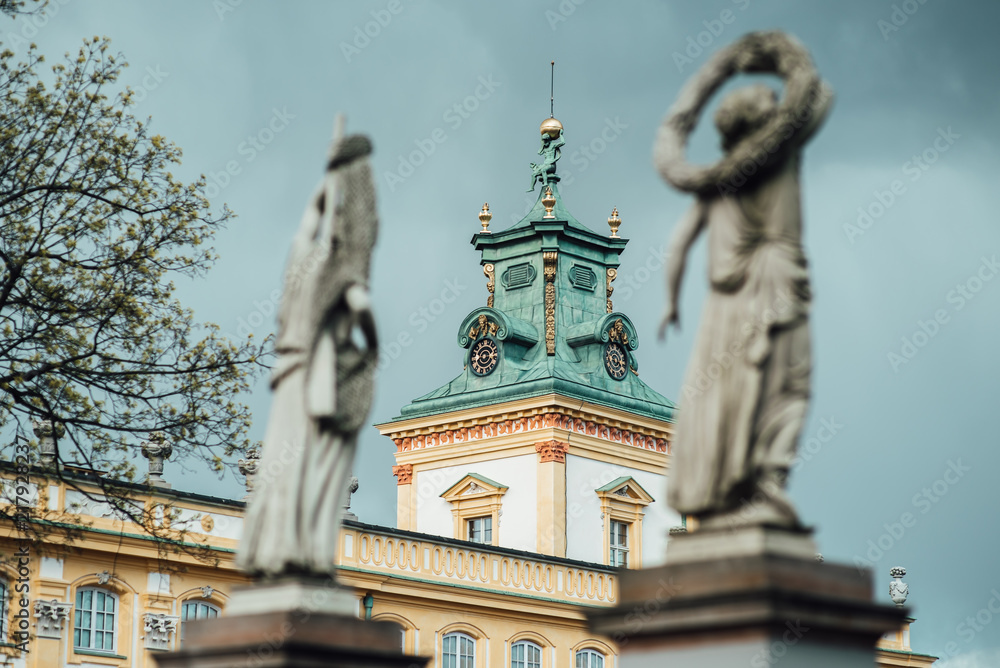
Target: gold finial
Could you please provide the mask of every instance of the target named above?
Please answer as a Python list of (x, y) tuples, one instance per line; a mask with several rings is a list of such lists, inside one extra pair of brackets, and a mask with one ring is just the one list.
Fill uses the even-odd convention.
[(617, 207), (614, 207), (611, 217), (608, 218), (608, 223), (611, 229), (611, 238), (620, 238), (617, 232), (621, 224), (621, 220), (618, 213)]
[(488, 203), (484, 203), (483, 207), (478, 217), (483, 228), (480, 233), (492, 233), (488, 228), (493, 214), (490, 212)]
[(544, 207), (546, 212), (543, 218), (546, 219), (554, 219), (553, 208), (556, 202), (552, 189), (548, 186), (546, 186), (545, 194), (541, 201)]

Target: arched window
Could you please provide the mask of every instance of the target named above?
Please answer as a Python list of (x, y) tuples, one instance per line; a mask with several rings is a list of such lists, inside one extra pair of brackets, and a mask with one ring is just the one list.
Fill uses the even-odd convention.
[(443, 668), (474, 668), (475, 658), (475, 639), (463, 633), (449, 633), (443, 637)]
[(534, 643), (529, 641), (519, 641), (512, 645), (511, 652), (511, 668), (541, 668), (542, 649)]
[(74, 625), (74, 649), (90, 650), (99, 652), (114, 653), (116, 644), (115, 640), (118, 603), (118, 597), (112, 592), (97, 588), (79, 588), (76, 594)]
[(7, 580), (0, 578), (0, 638), (8, 638), (8, 622), (10, 610), (9, 607), (9, 593)]
[(576, 652), (576, 668), (604, 668), (604, 655), (592, 649), (583, 649)]
[(187, 621), (191, 620), (215, 618), (219, 616), (220, 612), (219, 607), (205, 600), (199, 599), (194, 599), (182, 603), (181, 615), (180, 643), (183, 644), (184, 638), (184, 628)]

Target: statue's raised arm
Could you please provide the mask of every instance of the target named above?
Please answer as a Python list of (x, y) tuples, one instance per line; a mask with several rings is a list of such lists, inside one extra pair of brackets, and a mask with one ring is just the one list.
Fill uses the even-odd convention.
[[(687, 251), (697, 234), (707, 229), (710, 289), (680, 399), (667, 501), (681, 514), (698, 518), (703, 528), (751, 523), (797, 527), (801, 523), (784, 491), (810, 398), (809, 280), (802, 242), (799, 171), (802, 147), (823, 122), (833, 101), (829, 87), (822, 82), (802, 44), (781, 32), (751, 33), (713, 56), (684, 87), (660, 129), (655, 148), (656, 165), (664, 179), (679, 190), (696, 194), (696, 204), (676, 229), (668, 263), (669, 303), (663, 326), (676, 321), (676, 307)], [(712, 166), (691, 165), (685, 161), (685, 144), (708, 100), (730, 76), (745, 72), (774, 73), (785, 82), (784, 96), (780, 103), (772, 88), (759, 84), (737, 89), (723, 98), (714, 117), (725, 155)]]

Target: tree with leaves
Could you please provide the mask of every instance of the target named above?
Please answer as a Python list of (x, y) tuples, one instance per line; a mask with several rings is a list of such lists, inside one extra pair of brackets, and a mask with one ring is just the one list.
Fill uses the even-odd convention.
[(110, 52), (108, 39), (94, 37), (43, 76), (39, 74), (44, 58), (32, 44), (24, 62), (15, 62), (11, 50), (0, 52), (0, 431), (9, 443), (26, 442), (37, 445), (32, 426), (49, 421), (56, 441), (56, 460), (103, 472), (109, 502), (127, 515), (135, 510), (112, 481), (135, 479), (138, 444), (154, 432), (164, 433), (177, 457), (206, 462), (213, 470), (222, 471), (236, 453), (248, 450), (249, 409), (236, 398), (247, 389), (260, 365), (261, 348), (250, 339), (234, 342), (220, 335), (218, 326), (198, 323), (176, 297), (172, 277), (201, 277), (217, 258), (208, 243), (233, 215), (227, 206), (215, 213), (204, 195), (205, 179), (183, 184), (168, 170), (180, 162), (181, 150), (129, 113), (133, 91), (115, 86), (126, 62)]

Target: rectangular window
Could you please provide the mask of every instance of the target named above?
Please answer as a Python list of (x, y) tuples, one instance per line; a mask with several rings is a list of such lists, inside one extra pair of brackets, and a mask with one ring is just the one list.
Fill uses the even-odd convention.
[(488, 516), (486, 517), (475, 518), (467, 521), (468, 530), (467, 535), (469, 541), (484, 544), (492, 544), (492, 529), (491, 524), (492, 518)]
[(629, 525), (623, 522), (611, 520), (610, 531), (610, 557), (609, 562), (611, 566), (620, 567), (628, 567), (628, 535)]

